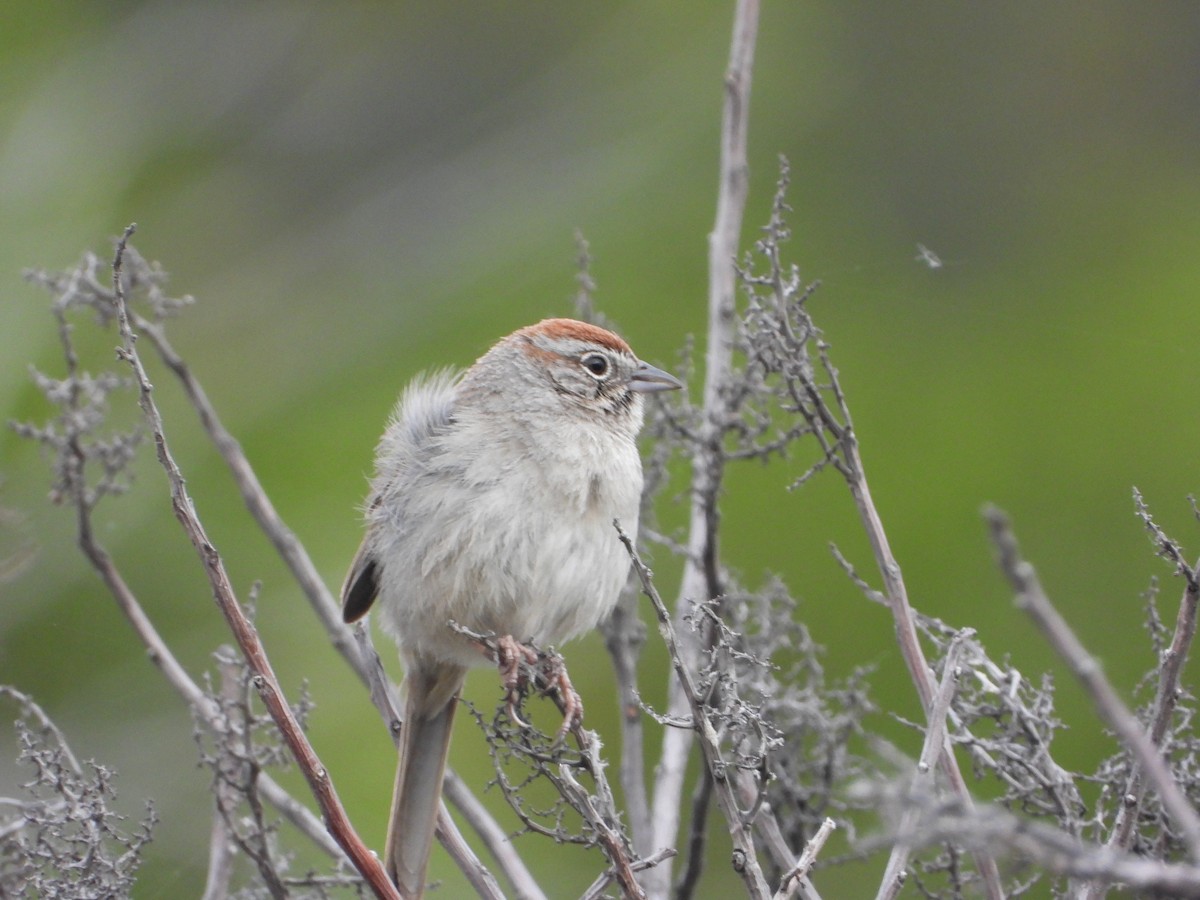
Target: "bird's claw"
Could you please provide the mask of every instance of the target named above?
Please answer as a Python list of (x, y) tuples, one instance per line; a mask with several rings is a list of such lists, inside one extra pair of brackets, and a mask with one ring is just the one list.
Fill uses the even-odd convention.
[(506, 710), (509, 717), (519, 728), (525, 729), (531, 727), (519, 716), (518, 709), (522, 686), (525, 677), (521, 669), (521, 663), (536, 664), (537, 654), (510, 635), (504, 635), (497, 638), (497, 663), (506, 696)]
[(556, 734), (555, 743), (563, 741), (567, 733), (577, 726), (582, 724), (583, 716), (583, 705), (581, 697), (574, 688), (568, 676), (566, 668), (559, 661), (554, 676), (564, 707), (564, 718)]
[[(539, 654), (510, 635), (502, 635), (496, 641), (498, 667), (506, 694), (506, 711), (511, 721), (521, 728), (531, 727), (519, 716), (518, 707), (523, 688), (529, 679), (522, 669), (522, 662), (534, 667), (539, 661)], [(556, 733), (555, 743), (561, 742), (569, 731), (582, 722), (583, 712), (582, 699), (571, 683), (567, 671), (560, 658), (554, 655), (540, 658), (544, 663), (542, 677), (548, 688), (556, 688), (560, 694), (564, 715), (563, 721)]]

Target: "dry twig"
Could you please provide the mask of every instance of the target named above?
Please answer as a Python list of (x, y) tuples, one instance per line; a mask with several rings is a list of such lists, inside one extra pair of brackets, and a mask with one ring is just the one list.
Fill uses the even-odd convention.
[(1016, 592), (1016, 604), (1026, 611), (1084, 686), (1101, 716), (1136, 757), (1140, 768), (1159, 794), (1164, 806), (1182, 831), (1192, 859), (1200, 861), (1200, 817), (1183, 795), (1154, 743), (1104, 675), (1098, 660), (1091, 656), (1047, 597), (1033, 566), (1020, 556), (1019, 548), (1007, 517), (998, 509), (988, 508), (985, 512), (1001, 568)]
[(253, 684), (274, 719), (321, 808), (330, 831), (378, 896), (391, 898), (398, 895), (379, 862), (357, 835), (344, 811), (328, 773), (307, 740), (286, 701), (256, 631), (241, 609), (221, 559), (200, 522), (180, 471), (172, 456), (165, 434), (162, 419), (152, 395), (153, 387), (135, 347), (136, 336), (130, 323), (122, 278), (122, 267), (127, 243), (136, 228), (131, 224), (118, 242), (113, 262), (113, 293), (121, 344), (118, 354), (132, 368), (139, 393), (139, 401), (151, 431), (160, 464), (167, 475), (175, 514), (197, 553), (208, 577), (215, 599), (253, 673)]
[[(732, 365), (737, 257), (748, 185), (747, 143), (750, 93), (759, 14), (759, 0), (738, 0), (736, 5), (722, 117), (717, 209), (713, 229), (709, 236), (709, 285), (707, 345), (702, 402), (703, 416), (693, 455), (690, 519), (684, 571), (674, 616), (679, 624), (693, 599), (717, 597), (724, 593), (718, 563), (717, 541), (718, 523), (717, 501), (724, 465), (722, 442), (727, 414), (723, 393), (729, 383)], [(656, 770), (656, 784), (651, 805), (652, 836), (646, 846), (674, 846), (678, 834), (685, 775), (694, 733), (688, 730), (667, 729)], [(674, 717), (684, 717), (693, 705), (678, 679), (669, 684), (667, 714)], [(684, 632), (677, 651), (684, 669), (695, 672), (699, 662), (700, 642)], [(651, 897), (661, 900), (668, 895), (670, 871), (664, 866), (650, 872), (645, 884)]]

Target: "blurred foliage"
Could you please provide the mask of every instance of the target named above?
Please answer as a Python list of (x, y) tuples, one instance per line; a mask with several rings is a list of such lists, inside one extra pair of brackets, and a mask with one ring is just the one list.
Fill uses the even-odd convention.
[[(571, 306), (575, 227), (590, 239), (599, 300), (643, 357), (663, 363), (705, 322), (706, 237), (713, 215), (717, 139), (731, 10), (720, 4), (471, 4), (12, 3), (0, 34), (0, 407), (8, 419), (43, 415), (26, 362), (55, 373), (57, 345), (42, 293), (20, 281), (23, 267), (64, 268), (137, 220), (139, 249), (172, 272), (174, 290), (199, 299), (171, 331), (294, 529), (335, 585), (360, 538), (356, 513), (375, 440), (399, 386), (424, 366), (469, 362), (503, 332)], [(811, 304), (843, 374), (873, 489), (918, 608), (972, 627), (1028, 673), (1062, 668), (1012, 606), (992, 563), (978, 512), (985, 500), (1006, 507), (1052, 595), (1118, 684), (1129, 686), (1153, 658), (1140, 629), (1140, 592), (1161, 569), (1132, 514), (1130, 486), (1139, 485), (1160, 521), (1195, 555), (1200, 544), (1185, 495), (1199, 490), (1194, 351), (1200, 282), (1200, 7), (1184, 1), (1142, 5), (1107, 2), (975, 4), (768, 3), (763, 11), (751, 117), (752, 194), (746, 237), (766, 218), (779, 153), (792, 160), (793, 258), (824, 285)], [(83, 754), (115, 766), (130, 811), (152, 796), (162, 819), (138, 893), (193, 895), (202, 881), (209, 808), (186, 713), (157, 677), (74, 548), (69, 513), (45, 503), (47, 473), (34, 447), (0, 433), (0, 557), (28, 547), (34, 556), (0, 585), (0, 678), (36, 696)], [(258, 619), (284, 685), (312, 684), (314, 738), (366, 838), (381, 842), (393, 762), (387, 736), (249, 519), (166, 374), (159, 371), (160, 402), (199, 508), (238, 585), (264, 580)], [(912, 716), (916, 706), (884, 613), (849, 586), (825, 547), (833, 539), (865, 569), (869, 561), (841, 483), (825, 477), (788, 496), (788, 464), (731, 472), (723, 548), (746, 582), (775, 570), (804, 601), (799, 610), (835, 673), (874, 663), (879, 704)], [(145, 464), (135, 493), (106, 508), (105, 540), (186, 662), (199, 671), (224, 635), (194, 561), (170, 518), (162, 476)], [(1086, 769), (1112, 747), (1076, 690), (1061, 676), (1067, 762)], [(604, 652), (594, 637), (567, 649), (577, 683), (607, 684)], [(592, 868), (556, 866), (543, 846), (533, 865), (567, 895), (585, 886)], [(451, 759), (475, 785), (487, 777), (478, 737), (463, 733)], [(849, 896), (873, 883), (874, 871), (817, 877), (827, 896)], [(599, 686), (588, 703), (590, 724), (615, 735)], [(470, 693), (489, 703), (495, 683), (477, 675)], [(946, 262), (934, 269), (916, 259), (921, 243)], [(112, 340), (100, 339), (92, 366), (107, 364)], [(665, 595), (674, 566), (659, 562)]]

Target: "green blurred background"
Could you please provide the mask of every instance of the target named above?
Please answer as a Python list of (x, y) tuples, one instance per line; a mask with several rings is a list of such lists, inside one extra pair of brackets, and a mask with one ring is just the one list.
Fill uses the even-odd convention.
[[(199, 299), (171, 331), (284, 514), (335, 587), (360, 539), (357, 514), (374, 443), (399, 387), (422, 367), (470, 362), (503, 332), (572, 307), (576, 227), (591, 241), (599, 302), (643, 357), (670, 366), (687, 333), (701, 335), (730, 6), (680, 3), (412, 4), (65, 2), (8, 4), (0, 28), (0, 404), (6, 418), (38, 419), (47, 413), (25, 365), (62, 372), (45, 294), (21, 281), (24, 267), (65, 268), (136, 220), (138, 249), (170, 270), (173, 290)], [(978, 630), (986, 645), (1032, 675), (1048, 667), (1060, 675), (1064, 764), (1087, 769), (1113, 748), (1063, 669), (1009, 601), (978, 516), (985, 500), (1006, 508), (1053, 597), (1125, 692), (1153, 661), (1141, 628), (1141, 594), (1153, 573), (1164, 577), (1164, 616), (1173, 617), (1178, 585), (1153, 555), (1131, 510), (1130, 486), (1139, 485), (1164, 525), (1195, 554), (1200, 541), (1185, 495), (1198, 490), (1195, 340), (1200, 320), (1200, 7), (1191, 2), (999, 3), (765, 3), (754, 78), (747, 241), (766, 218), (780, 153), (792, 163), (793, 258), (824, 286), (812, 302), (848, 389), (873, 489), (917, 607)], [(138, 894), (190, 897), (202, 885), (209, 820), (206, 773), (197, 768), (190, 721), (74, 548), (70, 512), (46, 503), (47, 473), (36, 447), (0, 433), (0, 505), (21, 517), (0, 536), (3, 554), (31, 545), (33, 561), (0, 587), (0, 679), (37, 695), (80, 752), (118, 767), (122, 808), (133, 814), (152, 796), (162, 817)], [(259, 625), (285, 687), (307, 680), (317, 703), (311, 734), (364, 836), (381, 843), (393, 765), (388, 736), (249, 518), (168, 376), (156, 378), (175, 449), (209, 531), (240, 588), (262, 578)], [(875, 664), (875, 696), (883, 710), (919, 714), (884, 613), (849, 586), (825, 547), (833, 539), (867, 572), (871, 562), (845, 490), (832, 474), (785, 495), (800, 463), (731, 471), (723, 540), (728, 559), (751, 585), (768, 569), (785, 576), (834, 673)], [(226, 635), (168, 505), (162, 474), (143, 463), (135, 493), (100, 509), (101, 534), (161, 628), (195, 674)], [(604, 650), (595, 636), (568, 648), (572, 673), (586, 689), (590, 723), (617, 745)], [(554, 896), (574, 896), (594, 877), (598, 856), (564, 865), (563, 850), (529, 838), (522, 844)], [(856, 896), (874, 887), (881, 864), (817, 876), (826, 897)], [(462, 727), (451, 760), (477, 786), (488, 778), (478, 735)], [(725, 847), (716, 841), (706, 896), (728, 896)], [(11, 792), (12, 735), (4, 733), (0, 793)], [(880, 715), (874, 721), (914, 754), (919, 744)], [(463, 883), (439, 858), (432, 869), (455, 896)], [(935, 271), (915, 260), (921, 243), (947, 262)], [(91, 366), (108, 366), (112, 336), (100, 338)], [(495, 685), (478, 674), (471, 696), (490, 703)], [(650, 654), (649, 678), (661, 681), (661, 653)], [(664, 594), (673, 595), (672, 565), (662, 564)]]

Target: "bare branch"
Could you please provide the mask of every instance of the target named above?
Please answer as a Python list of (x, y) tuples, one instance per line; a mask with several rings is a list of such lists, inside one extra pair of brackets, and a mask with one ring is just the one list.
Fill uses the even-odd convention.
[[(1185, 578), (1185, 585), (1170, 643), (1160, 654), (1155, 695), (1149, 714), (1149, 741), (1156, 748), (1161, 748), (1179, 698), (1180, 676), (1195, 635), (1200, 597), (1200, 590), (1195, 573), (1200, 570), (1200, 561), (1193, 567), (1187, 566), (1177, 545), (1154, 523), (1140, 493), (1134, 489), (1136, 511), (1159, 548), (1160, 556), (1166, 549), (1168, 558)], [(1124, 788), (1112, 831), (1105, 846), (1113, 850), (1125, 850), (1129, 848), (1142, 804), (1145, 786), (1141, 772), (1135, 769), (1131, 774)], [(1080, 900), (1092, 900), (1105, 895), (1108, 886), (1098, 881), (1085, 886)], [(1190, 498), (1194, 508), (1195, 498)], [(1148, 607), (1153, 611), (1153, 602)]]
[[(789, 173), (786, 160), (781, 160), (781, 171), (770, 220), (755, 250), (765, 261), (765, 272), (751, 273), (749, 261), (743, 268), (742, 281), (751, 296), (744, 322), (742, 344), (750, 358), (748, 366), (757, 370), (759, 379), (777, 378), (782, 411), (804, 421), (822, 451), (817, 466), (832, 465), (845, 479), (870, 544), (883, 584), (882, 595), (891, 614), (897, 642), (924, 710), (931, 710), (937, 687), (918, 637), (915, 615), (908, 598), (906, 586), (871, 493), (847, 401), (825, 343), (805, 307), (812, 288), (805, 289), (795, 268), (783, 265), (779, 246), (790, 236), (784, 219)], [(980, 849), (973, 855), (990, 900), (1001, 900), (1003, 894), (998, 869), (986, 851)], [(947, 749), (940, 761), (951, 789), (968, 806), (971, 801), (966, 783), (954, 755)], [(872, 600), (879, 594), (867, 586), (847, 562), (843, 567)]]
[[(942, 678), (933, 704), (928, 710), (925, 742), (912, 781), (912, 792), (933, 794), (935, 790), (934, 778), (935, 766), (942, 753), (952, 753), (946, 735), (946, 718), (949, 713), (960, 672), (959, 661), (964, 642), (974, 633), (971, 629), (963, 629), (953, 638), (946, 656)], [(916, 812), (906, 811), (897, 830), (895, 842), (877, 894), (877, 900), (894, 900), (903, 885), (910, 848), (907, 835), (913, 830)]]
[(867, 599), (884, 606), (888, 606), (888, 600), (885, 595), (871, 587), (869, 583), (859, 574), (851, 562), (846, 558), (835, 544), (830, 543), (830, 550), (836, 561), (851, 581), (863, 594)]
[[(510, 881), (519, 900), (546, 900), (546, 896), (516, 852), (510, 837), (499, 825), (457, 774), (447, 770), (443, 785), (443, 795), (460, 813), (480, 837), (502, 872)], [(443, 830), (443, 819), (450, 820), (444, 806), (439, 811), (439, 836), (451, 834), (449, 829)], [(481, 890), (476, 886), (481, 896), (495, 896)], [(480, 873), (490, 878), (490, 873)]]
[(1149, 533), (1156, 548), (1157, 555), (1173, 564), (1176, 574), (1184, 577), (1189, 591), (1200, 594), (1200, 576), (1197, 569), (1189, 565), (1184, 557), (1181, 547), (1166, 535), (1153, 519), (1143, 497), (1138, 489), (1134, 487), (1133, 492), (1136, 513)]
[(220, 556), (208, 538), (197, 516), (182, 475), (169, 449), (161, 417), (152, 395), (153, 387), (135, 347), (136, 336), (132, 329), (125, 301), (122, 268), (126, 245), (136, 227), (131, 225), (118, 242), (113, 262), (113, 292), (121, 343), (118, 356), (131, 366), (139, 391), (139, 401), (150, 427), (160, 464), (167, 475), (175, 514), (196, 551), (208, 577), (215, 598), (244, 656), (254, 672), (254, 686), (273, 717), (323, 811), (328, 827), (379, 897), (399, 897), (382, 866), (357, 835), (344, 811), (329, 775), (306, 738), (287, 703), (257, 634), (239, 605)]
[[(713, 598), (723, 594), (717, 561), (717, 499), (724, 465), (721, 441), (727, 415), (723, 393), (730, 381), (735, 317), (736, 259), (739, 248), (748, 183), (747, 142), (752, 71), (759, 16), (759, 0), (738, 0), (735, 11), (722, 117), (718, 196), (714, 226), (709, 238), (709, 286), (707, 344), (702, 404), (704, 416), (693, 457), (688, 549), (675, 615), (680, 623), (690, 601)], [(673, 846), (678, 835), (683, 785), (694, 733), (684, 730), (667, 730), (656, 769), (656, 785), (651, 809), (653, 834), (650, 846)], [(677, 717), (685, 715), (692, 703), (678, 680), (670, 683), (667, 714)], [(670, 870), (665, 866), (652, 870), (645, 882), (650, 896), (665, 899), (669, 889)], [(695, 670), (700, 643), (684, 633), (678, 652), (684, 667)]]
[(136, 332), (150, 340), (164, 363), (178, 380), (212, 442), (228, 468), (247, 508), (290, 570), (326, 631), (333, 645), (366, 684), (369, 661), (363, 658), (349, 628), (343, 623), (338, 605), (325, 585), (306, 550), (275, 509), (238, 442), (224, 425), (199, 382), (168, 340), (163, 327), (130, 310), (130, 321)]
[(627, 588), (607, 621), (600, 626), (615, 673), (621, 728), (621, 753), (618, 776), (625, 797), (625, 809), (635, 851), (640, 855), (651, 853), (653, 834), (644, 771), (645, 754), (642, 708), (637, 689), (637, 662), (646, 638), (646, 628), (638, 615), (637, 595)]
[[(63, 422), (75, 423), (69, 427), (35, 429), (27, 425), (16, 430), (43, 441), (50, 440), (61, 454), (56, 470), (58, 499), (71, 503), (76, 513), (77, 542), (135, 632), (151, 661), (207, 728), (216, 729), (217, 706), (187, 673), (155, 627), (105, 548), (96, 539), (91, 517), (99, 498), (112, 490), (102, 486), (122, 476), (107, 463), (99, 487), (87, 485), (85, 466), (94, 445), (117, 446), (119, 438), (97, 441), (89, 437), (90, 431), (100, 426), (100, 420), (77, 404), (95, 402), (86, 389), (67, 388), (52, 397), (64, 405)], [(81, 265), (66, 276), (38, 275), (38, 280), (57, 291), (54, 308), (64, 355), (68, 365), (68, 377), (61, 382), (65, 387), (82, 376), (65, 312), (75, 303), (93, 308), (101, 322), (112, 317), (113, 291), (95, 277), (101, 262), (89, 254)], [(267, 774), (259, 772), (257, 789), (295, 826), (334, 859), (344, 858), (343, 852), (308, 808), (296, 801)], [(160, 300), (156, 309), (171, 309), (179, 305)], [(150, 278), (139, 268), (139, 282), (145, 284)]]
[[(627, 897), (638, 898), (646, 896), (634, 876), (637, 857), (619, 826), (615, 800), (605, 774), (606, 764), (600, 754), (600, 739), (572, 715), (574, 692), (565, 676), (565, 665), (558, 654), (523, 646), (525, 652), (505, 657), (505, 638), (475, 632), (452, 621), (450, 627), (478, 644), (494, 660), (511, 659), (518, 672), (490, 726), (476, 710), (472, 712), (487, 736), (499, 787), (527, 829), (559, 841), (599, 846), (610, 861), (609, 872)], [(567, 751), (561, 731), (551, 740), (527, 723), (523, 705), (532, 690), (549, 697), (557, 706), (576, 743), (578, 754)], [(571, 834), (564, 825), (561, 807), (546, 811), (530, 811), (522, 798), (522, 790), (539, 776), (552, 784), (566, 806), (575, 811), (583, 820), (582, 834)], [(530, 773), (515, 785), (506, 774), (504, 762), (514, 759), (528, 766)], [(592, 779), (592, 791), (582, 787), (574, 772), (586, 771)], [(554, 820), (549, 827), (540, 820), (546, 818)]]
[(201, 900), (224, 900), (228, 897), (235, 856), (234, 847), (225, 818), (218, 809), (214, 809), (209, 848), (209, 858), (204, 891)]
[[(630, 865), (633, 872), (643, 871), (660, 865), (674, 856), (676, 851), (665, 848), (648, 857), (635, 861)], [(597, 900), (602, 897), (607, 886), (615, 880), (614, 872), (609, 869), (593, 882), (585, 892), (581, 895), (580, 900)]]
[[(147, 336), (166, 365), (178, 377), (206, 430), (229, 467), (252, 513), (289, 565), (329, 631), (332, 641), (370, 687), (381, 710), (395, 708), (395, 691), (381, 671), (368, 634), (355, 644), (305, 551), (277, 515), (238, 445), (224, 428), (195, 377), (167, 340), (163, 321), (192, 300), (168, 298), (164, 291), (165, 273), (126, 244), (123, 257), (122, 284), (104, 283), (99, 274), (105, 265), (91, 253), (68, 274), (32, 273), (30, 278), (55, 293), (53, 308), (68, 370), (66, 378), (57, 382), (35, 372), (40, 387), (65, 410), (57, 423), (41, 427), (14, 422), (14, 430), (45, 445), (54, 454), (55, 498), (70, 501), (76, 512), (80, 548), (102, 578), (149, 652), (150, 657), (184, 698), (210, 726), (213, 708), (161, 639), (110, 558), (93, 536), (90, 514), (102, 497), (126, 490), (128, 478), (125, 471), (138, 441), (138, 432), (103, 439), (95, 435), (104, 424), (108, 393), (132, 382), (104, 373), (94, 378), (81, 370), (66, 313), (77, 307), (91, 308), (101, 325), (116, 320), (116, 287), (137, 290), (139, 302), (149, 307), (149, 316), (125, 306), (134, 334)], [(256, 789), (292, 823), (334, 858), (343, 859), (345, 854), (311, 812), (263, 773)], [(447, 831), (446, 846), (468, 877), (481, 867), (447, 815), (439, 826)], [(103, 470), (93, 485), (88, 483), (83, 469), (95, 461)], [(519, 863), (511, 873), (518, 883), (529, 874)], [(385, 713), (390, 728), (396, 716)], [(516, 855), (509, 852), (506, 857), (510, 865)]]
[(825, 843), (836, 827), (834, 820), (826, 817), (819, 829), (809, 841), (795, 866), (784, 875), (779, 891), (774, 895), (773, 900), (789, 900), (799, 892)]
[(734, 869), (740, 874), (752, 900), (765, 900), (771, 895), (759, 865), (749, 822), (740, 809), (732, 787), (730, 775), (732, 767), (722, 758), (719, 739), (709, 720), (705, 699), (701, 694), (682, 658), (671, 616), (653, 584), (651, 572), (641, 561), (631, 540), (617, 521), (613, 523), (630, 556), (643, 590), (652, 603), (658, 620), (659, 630), (667, 647), (678, 682), (688, 702), (699, 744), (712, 779), (718, 803), (727, 822), (734, 849)]
[(989, 507), (985, 512), (1001, 568), (1016, 592), (1016, 604), (1028, 613), (1055, 649), (1069, 665), (1088, 693), (1101, 716), (1135, 756), (1143, 771), (1158, 793), (1165, 807), (1183, 833), (1192, 858), (1200, 860), (1200, 818), (1181, 792), (1160, 753), (1133, 714), (1129, 711), (1105, 676), (1098, 660), (1090, 655), (1045, 594), (1033, 566), (1021, 557), (1018, 546), (1007, 517), (995, 507)]
[[(923, 706), (928, 711), (932, 709), (935, 695), (933, 678), (917, 636), (914, 618), (899, 565), (892, 554), (881, 519), (872, 499), (853, 432), (848, 432), (846, 451), (852, 476), (848, 483), (869, 538), (884, 582), (898, 642)], [(973, 853), (990, 900), (1002, 900), (1003, 896), (998, 869), (994, 860), (985, 848), (979, 847)], [(951, 788), (965, 806), (969, 807), (972, 801), (963, 775), (953, 754), (947, 746), (941, 754), (940, 762)]]
[[(208, 435), (230, 471), (248, 509), (293, 575), (325, 629), (332, 644), (371, 690), (372, 698), (397, 741), (399, 732), (398, 702), (393, 687), (383, 674), (368, 631), (361, 629), (353, 633), (343, 622), (338, 607), (303, 545), (279, 515), (238, 442), (223, 424), (202, 386), (169, 341), (162, 325), (129, 311), (134, 327), (151, 341), (165, 365), (176, 376)], [(473, 880), (482, 867), (457, 829), (454, 820), (440, 811), (438, 821), (438, 838), (464, 873)], [(514, 853), (502, 853), (507, 874), (517, 883), (529, 883), (531, 875)], [(480, 822), (489, 815), (483, 806), (475, 802), (473, 821)], [(466, 801), (467, 789), (461, 782), (455, 796)], [(499, 830), (492, 820), (491, 831)]]
[(992, 806), (966, 811), (954, 796), (938, 801), (909, 795), (906, 799), (881, 797), (878, 802), (926, 802), (920, 809), (920, 820), (911, 836), (916, 847), (949, 840), (973, 849), (982, 846), (1003, 850), (1054, 873), (1079, 879), (1098, 880), (1109, 886), (1119, 886), (1136, 896), (1167, 896), (1175, 898), (1200, 898), (1200, 865), (1176, 864), (1137, 856), (1082, 842), (1056, 828), (1015, 816), (1004, 809)]

